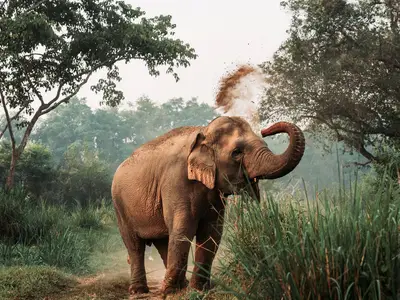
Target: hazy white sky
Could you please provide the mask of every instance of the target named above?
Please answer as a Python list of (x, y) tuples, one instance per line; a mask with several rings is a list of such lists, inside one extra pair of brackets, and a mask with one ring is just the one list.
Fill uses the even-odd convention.
[[(126, 2), (145, 11), (148, 17), (160, 14), (172, 14), (172, 22), (176, 24), (176, 36), (191, 45), (199, 56), (192, 62), (190, 67), (177, 69), (181, 80), (176, 83), (172, 75), (163, 73), (157, 77), (150, 76), (143, 62), (135, 61), (128, 64), (119, 64), (122, 80), (118, 87), (123, 90), (126, 100), (133, 101), (145, 94), (158, 103), (164, 102), (174, 97), (182, 97), (186, 99), (197, 96), (200, 102), (214, 103), (214, 96), (220, 77), (228, 71), (232, 70), (237, 64), (249, 62), (254, 64), (258, 64), (269, 59), (286, 37), (286, 31), (289, 27), (290, 15), (279, 6), (280, 0), (258, 0), (236, 1), (220, 0), (216, 1), (204, 0), (127, 0)], [(90, 89), (90, 84), (82, 89), (78, 96), (87, 98), (89, 105), (97, 108), (101, 95), (95, 95)], [(103, 74), (96, 74), (89, 83), (93, 83)]]

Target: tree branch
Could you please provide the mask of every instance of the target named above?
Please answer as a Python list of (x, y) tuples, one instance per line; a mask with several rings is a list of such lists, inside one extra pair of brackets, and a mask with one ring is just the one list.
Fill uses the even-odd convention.
[[(76, 95), (80, 90), (82, 86), (86, 84), (93, 73), (99, 68), (106, 65), (103, 63), (92, 68), (88, 71), (83, 72), (75, 76), (77, 77), (87, 74), (84, 80), (78, 85), (74, 91), (64, 98), (58, 102), (56, 102), (61, 94), (62, 87), (65, 83), (61, 83), (57, 91), (56, 95), (51, 101), (47, 103), (43, 103), (39, 108), (29, 123), (25, 131), (24, 135), (20, 144), (17, 150), (21, 153), (24, 149), (35, 124), (39, 118), (41, 116), (48, 113), (53, 110), (61, 104), (66, 102)], [(119, 60), (108, 60), (112, 63), (114, 63)]]
[(86, 84), (93, 73), (93, 71), (92, 71), (87, 74), (87, 75), (85, 79), (78, 85), (74, 92), (69, 95), (58, 102), (54, 103), (55, 102), (51, 103), (54, 105), (47, 104), (40, 106), (29, 123), (26, 129), (23, 137), (19, 146), (18, 147), (18, 152), (20, 153), (24, 150), (30, 135), (32, 131), (34, 126), (40, 117), (41, 116), (51, 111), (57, 107), (62, 103), (66, 102), (78, 93), (82, 86)]
[(357, 162), (351, 162), (344, 164), (344, 167), (355, 166), (353, 165), (358, 166), (364, 167), (372, 163), (372, 161), (370, 160), (367, 161), (363, 163)]
[(16, 59), (20, 65), (31, 88), (40, 101), (42, 105), (46, 104), (44, 102), (43, 96), (40, 93), (36, 88), (32, 81), (26, 68), (24, 63), (22, 63), (20, 59), (16, 54)]
[[(12, 121), (17, 118), (18, 118), (19, 114), (24, 110), (24, 107), (22, 107), (14, 116), (9, 119)], [(8, 121), (7, 123), (3, 129), (0, 133), (0, 139), (2, 138), (4, 134), (8, 127)]]
[[(112, 65), (121, 60), (121, 58), (112, 58), (114, 59), (109, 59), (108, 61), (98, 64), (94, 66), (89, 70), (86, 70), (74, 76), (75, 77), (71, 80), (78, 78), (82, 76), (87, 75), (83, 82), (79, 84), (77, 89), (73, 94), (71, 97), (65, 97), (69, 99), (66, 100), (64, 99), (60, 101), (63, 103), (67, 101), (74, 96), (75, 96), (82, 86), (87, 83), (89, 78), (94, 72), (103, 67), (107, 66), (107, 64), (111, 64)], [(43, 109), (47, 111), (42, 114), (44, 114), (56, 108), (50, 108), (50, 106), (56, 102), (59, 98), (61, 94), (62, 89), (66, 83), (62, 82), (61, 82), (57, 90), (57, 92), (54, 98), (47, 103), (43, 105)], [(58, 103), (56, 107), (59, 105)]]
[(77, 87), (74, 92), (69, 95), (58, 102), (56, 102), (59, 97), (61, 89), (61, 84), (60, 86), (57, 93), (58, 96), (57, 96), (52, 100), (48, 103), (44, 109), (40, 110), (40, 115), (44, 115), (53, 110), (61, 104), (66, 102), (76, 95), (82, 87), (82, 86), (86, 84), (93, 73), (95, 71), (93, 70), (89, 72), (86, 77)]
[[(31, 7), (19, 15), (18, 17), (22, 17), (27, 14), (34, 10), (42, 4), (49, 0), (41, 0), (39, 1), (31, 6)], [(7, 9), (6, 13), (10, 16), (12, 12), (11, 11), (12, 7), (13, 9), (13, 5), (10, 3)], [(8, 1), (4, 1), (4, 3), (6, 2)]]
[(9, 0), (3, 0), (2, 4), (1, 2), (0, 10), (3, 9), (8, 1)]
[(391, 66), (396, 69), (400, 70), (400, 64), (397, 63), (392, 60), (390, 60), (383, 58), (378, 58), (378, 61), (382, 62), (387, 66)]
[(7, 108), (4, 94), (2, 89), (0, 89), (0, 96), (3, 107), (4, 112), (5, 112), (8, 128), (10, 136), (12, 146), (12, 150), (14, 153), (15, 149), (15, 139), (12, 128), (11, 119)]
[(359, 153), (372, 162), (379, 162), (379, 159), (372, 154), (368, 151), (366, 150), (364, 145), (361, 142), (356, 148)]

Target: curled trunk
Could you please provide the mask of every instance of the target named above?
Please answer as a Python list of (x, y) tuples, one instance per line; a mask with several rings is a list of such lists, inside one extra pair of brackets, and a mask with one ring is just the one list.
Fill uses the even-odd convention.
[(273, 179), (282, 177), (291, 172), (299, 163), (304, 153), (305, 145), (305, 139), (301, 129), (292, 123), (284, 122), (278, 122), (270, 127), (262, 130), (261, 133), (263, 137), (274, 135), (280, 133), (288, 133), (290, 140), (289, 146), (283, 154), (277, 155), (273, 154), (267, 147), (260, 156), (259, 166), (253, 176), (262, 179)]

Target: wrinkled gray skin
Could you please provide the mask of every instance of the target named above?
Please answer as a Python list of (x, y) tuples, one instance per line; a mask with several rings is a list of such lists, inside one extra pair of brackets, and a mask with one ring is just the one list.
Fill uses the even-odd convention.
[(237, 117), (218, 117), (204, 127), (185, 127), (177, 128), (143, 145), (132, 153), (117, 169), (112, 184), (112, 196), (117, 216), (120, 233), (127, 248), (131, 266), (131, 275), (130, 294), (149, 292), (145, 272), (144, 259), (145, 245), (154, 244), (163, 260), (166, 270), (162, 290), (164, 294), (172, 293), (187, 286), (186, 274), (190, 241), (196, 236), (195, 265), (189, 286), (198, 289), (208, 289), (210, 283), (207, 273), (210, 269), (221, 238), (224, 212), (224, 198), (241, 188), (249, 188), (259, 202), (258, 180), (279, 178), (292, 171), (301, 160), (304, 150), (304, 137), (299, 128), (290, 123), (280, 122), (262, 131), (263, 137), (286, 131), (290, 137), (290, 144), (284, 154), (276, 155), (271, 152), (262, 138), (254, 133), (249, 125), (244, 119)]

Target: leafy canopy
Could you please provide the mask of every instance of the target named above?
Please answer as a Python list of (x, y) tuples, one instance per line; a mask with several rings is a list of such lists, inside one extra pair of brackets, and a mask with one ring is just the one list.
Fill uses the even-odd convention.
[[(175, 25), (171, 23), (171, 17), (162, 15), (152, 18), (146, 18), (140, 8), (134, 8), (122, 1), (108, 0), (56, 0), (52, 1), (42, 0), (6, 0), (0, 3), (0, 93), (4, 109), (17, 110), (16, 116), (9, 116), (9, 120), (16, 119), (23, 113), (33, 116), (31, 121), (20, 125), (28, 126), (26, 140), (37, 119), (73, 97), (95, 72), (105, 68), (107, 75), (90, 88), (97, 93), (102, 93), (104, 104), (115, 106), (123, 100), (123, 93), (116, 88), (116, 82), (121, 80), (116, 63), (120, 61), (127, 62), (134, 59), (139, 59), (145, 62), (151, 75), (159, 75), (158, 66), (167, 66), (167, 72), (172, 74), (178, 80), (175, 68), (180, 66), (187, 67), (190, 59), (195, 59), (196, 55), (190, 46), (173, 37)], [(27, 142), (22, 141), (22, 150)]]
[(338, 0), (286, 0), (281, 4), (291, 11), (293, 15), (288, 38), (274, 55), (273, 60), (264, 64), (264, 68), (269, 77), (269, 86), (262, 104), (262, 119), (280, 118), (283, 114), (287, 114), (296, 121), (306, 121), (310, 129), (328, 133), (331, 138), (343, 141), (371, 161), (380, 159), (370, 152), (368, 145), (377, 146), (385, 143), (392, 146), (399, 143), (400, 131), (400, 34), (399, 25), (400, 5), (398, 1), (356, 0), (352, 1)]
[(61, 159), (69, 146), (73, 144), (77, 147), (86, 145), (89, 151), (97, 154), (99, 159), (111, 164), (113, 170), (140, 145), (176, 127), (192, 125), (205, 125), (217, 116), (213, 108), (206, 104), (197, 102), (196, 98), (185, 101), (181, 98), (173, 98), (160, 106), (146, 97), (139, 98), (130, 108), (118, 109), (109, 107), (95, 110), (91, 110), (84, 99), (74, 97), (67, 106), (63, 106), (52, 112), (35, 129), (31, 139), (49, 146), (57, 161)]

